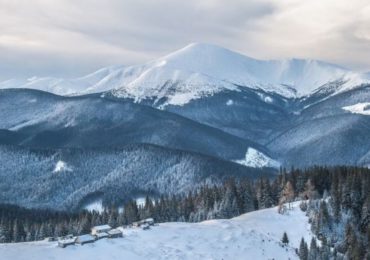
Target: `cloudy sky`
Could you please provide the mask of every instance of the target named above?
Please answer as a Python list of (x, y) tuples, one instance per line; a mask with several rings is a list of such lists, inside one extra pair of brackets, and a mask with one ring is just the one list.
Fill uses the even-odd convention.
[(104, 66), (116, 64), (136, 64), (150, 60), (178, 49), (192, 42), (206, 42), (223, 46), (256, 58), (267, 59), (290, 58), (290, 57), (320, 59), (358, 70), (370, 71), (370, 2), (366, 0), (230, 0), (226, 1), (216, 0), (101, 0), (0, 0), (0, 79), (15, 77), (43, 76), (48, 75), (69, 77), (78, 76)]

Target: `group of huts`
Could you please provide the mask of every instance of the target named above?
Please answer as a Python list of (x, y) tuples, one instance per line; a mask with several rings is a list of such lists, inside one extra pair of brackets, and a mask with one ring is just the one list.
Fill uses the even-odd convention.
[[(78, 236), (69, 235), (62, 237), (58, 238), (58, 246), (64, 248), (70, 245), (78, 244), (83, 245), (89, 243), (93, 243), (98, 240), (104, 238), (116, 238), (123, 237), (122, 231), (118, 229), (114, 229), (108, 225), (101, 225), (99, 226), (95, 226), (91, 229), (91, 233)], [(132, 223), (133, 224), (127, 227), (139, 227), (145, 230), (150, 228), (150, 226), (154, 225), (154, 218), (149, 218), (147, 219)]]

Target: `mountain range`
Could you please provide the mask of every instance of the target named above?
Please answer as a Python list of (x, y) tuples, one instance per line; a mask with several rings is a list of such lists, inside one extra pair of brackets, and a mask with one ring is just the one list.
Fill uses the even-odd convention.
[[(0, 142), (3, 154), (18, 148), (22, 151), (15, 153), (20, 157), (30, 149), (46, 151), (49, 155), (41, 160), (49, 161), (61, 153), (75, 149), (88, 152), (92, 150), (104, 157), (106, 153), (114, 153), (115, 160), (134, 160), (126, 150), (132, 145), (153, 145), (173, 155), (175, 150), (197, 158), (200, 162), (209, 161), (207, 168), (214, 169), (221, 165), (225, 169), (239, 164), (243, 171), (251, 171), (252, 167), (305, 167), (313, 165), (336, 165), (340, 164), (370, 166), (370, 77), (368, 73), (361, 73), (321, 61), (296, 59), (282, 60), (257, 60), (215, 45), (196, 43), (160, 58), (141, 65), (129, 66), (113, 66), (101, 69), (91, 74), (74, 79), (66, 79), (47, 77), (34, 77), (27, 79), (12, 79), (0, 83)], [(184, 170), (184, 176), (202, 175), (201, 170), (191, 167)], [(162, 175), (154, 175), (162, 181), (149, 189), (159, 192), (166, 182)], [(141, 163), (149, 165), (155, 163), (146, 155), (145, 149), (139, 149), (145, 159)], [(21, 176), (22, 172), (7, 166), (8, 162), (4, 161), (2, 170), (14, 171)], [(46, 169), (50, 175), (57, 162), (53, 161)], [(88, 192), (107, 192), (101, 186)], [(9, 193), (2, 193), (3, 199), (10, 202)], [(169, 171), (155, 166), (153, 172)], [(136, 151), (133, 155), (140, 160), (140, 153)], [(73, 186), (75, 193), (82, 187)], [(89, 171), (84, 166), (81, 171)], [(125, 154), (116, 153), (116, 149)], [(75, 166), (69, 169), (81, 169)], [(103, 174), (114, 174), (108, 171)], [(164, 157), (170, 156), (163, 152)]]
[(111, 91), (118, 97), (130, 97), (138, 101), (152, 98), (158, 101), (164, 98), (167, 104), (180, 105), (185, 104), (192, 100), (227, 90), (237, 90), (243, 87), (277, 93), (285, 97), (299, 97), (308, 95), (320, 87), (330, 82), (339, 81), (344, 81), (335, 92), (340, 92), (369, 81), (369, 75), (351, 71), (336, 65), (314, 60), (289, 59), (285, 60), (257, 60), (215, 45), (198, 43), (193, 43), (175, 52), (142, 65), (128, 66), (114, 66), (103, 68), (91, 74), (75, 79), (64, 79), (48, 77), (34, 77), (27, 79), (12, 79), (0, 83), (0, 88), (27, 88), (38, 89), (61, 95), (70, 95), (96, 93)]

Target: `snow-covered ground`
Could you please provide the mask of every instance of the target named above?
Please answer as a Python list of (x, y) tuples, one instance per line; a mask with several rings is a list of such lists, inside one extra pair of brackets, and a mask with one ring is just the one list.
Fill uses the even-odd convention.
[[(293, 209), (286, 215), (279, 215), (276, 208), (267, 209), (249, 213), (229, 220), (213, 220), (200, 223), (164, 223), (145, 231), (138, 229), (124, 229), (124, 237), (115, 239), (103, 239), (91, 244), (87, 244), (83, 246), (76, 245), (65, 248), (58, 248), (56, 242), (35, 242), (12, 244), (0, 244), (0, 259), (25, 259), (29, 260), (34, 259), (40, 260), (45, 259), (77, 259), (81, 260), (100, 259), (192, 259), (295, 259), (299, 259), (293, 250), (299, 246), (300, 239), (304, 237), (306, 241), (310, 241), (311, 235), (308, 219), (300, 209), (298, 202), (293, 204)], [(290, 247), (282, 247), (280, 241), (284, 231), (287, 232), (290, 243)]]
[(366, 115), (370, 115), (370, 103), (368, 102), (364, 103), (359, 103), (354, 105), (343, 107), (343, 109), (352, 113)]
[(100, 213), (104, 211), (104, 208), (102, 204), (102, 199), (99, 199), (95, 200), (85, 205), (83, 208), (89, 211), (93, 211), (100, 212)]
[[(84, 205), (83, 209), (85, 209), (89, 211), (95, 211), (100, 212), (100, 213), (104, 211), (103, 202), (102, 204), (102, 199), (97, 199), (93, 201)], [(135, 199), (138, 206), (145, 206), (145, 202), (146, 198), (144, 197), (139, 197)], [(123, 207), (120, 207), (119, 209), (120, 211), (123, 210)], [(154, 199), (153, 202), (154, 204)]]
[(235, 162), (243, 165), (256, 168), (265, 167), (279, 168), (280, 167), (280, 163), (278, 161), (274, 160), (261, 152), (256, 150), (252, 148), (248, 148), (244, 159), (239, 160), (235, 160)]
[(62, 161), (58, 161), (56, 164), (53, 172), (59, 172), (68, 171), (72, 171), (72, 168), (68, 166), (66, 162)]

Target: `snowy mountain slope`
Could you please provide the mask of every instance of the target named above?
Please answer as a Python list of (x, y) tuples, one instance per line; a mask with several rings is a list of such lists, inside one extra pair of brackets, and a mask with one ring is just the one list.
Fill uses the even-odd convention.
[(260, 91), (248, 89), (243, 89), (238, 92), (232, 91), (225, 91), (221, 93), (217, 93), (210, 97), (194, 100), (182, 106), (169, 105), (164, 108), (167, 111), (178, 114), (196, 121), (219, 129), (233, 135), (263, 144), (268, 140), (287, 127), (292, 119), (293, 101), (284, 98), (277, 94), (268, 93)]
[(265, 167), (278, 168), (280, 167), (280, 163), (270, 158), (264, 154), (252, 148), (248, 148), (244, 159), (238, 160), (235, 161), (235, 162), (246, 166), (258, 168)]
[(360, 103), (349, 106), (347, 106), (343, 107), (343, 109), (350, 112), (355, 114), (370, 115), (370, 102), (366, 102), (368, 103)]
[(0, 89), (15, 88), (35, 89), (44, 91), (56, 94), (65, 95), (73, 95), (77, 93), (95, 93), (104, 91), (108, 90), (112, 88), (112, 86), (105, 88), (99, 88), (99, 84), (101, 80), (107, 77), (112, 77), (112, 74), (118, 69), (122, 68), (122, 66), (114, 66), (110, 67), (103, 68), (97, 71), (82, 77), (74, 79), (68, 79), (48, 77), (33, 77), (25, 79), (13, 79), (0, 82)]
[[(0, 244), (0, 259), (27, 259), (32, 260), (53, 259), (57, 260), (62, 259), (133, 259), (231, 259), (298, 259), (294, 249), (299, 247), (300, 240), (303, 236), (306, 241), (310, 241), (312, 236), (308, 219), (295, 203), (292, 211), (287, 215), (278, 214), (276, 208), (262, 210), (245, 214), (229, 220), (214, 220), (197, 223), (163, 223), (146, 231), (138, 229), (123, 229), (124, 237), (117, 239), (102, 239), (92, 244), (71, 246), (64, 249), (58, 248), (55, 242), (34, 242), (11, 244)], [(290, 242), (290, 247), (281, 247), (280, 242), (283, 232), (287, 232)]]
[(301, 60), (297, 59), (281, 60), (257, 60), (215, 45), (198, 43), (194, 43), (168, 55), (142, 65), (130, 66), (114, 66), (101, 69), (96, 72), (80, 78), (68, 80), (51, 78), (32, 78), (24, 80), (10, 80), (0, 83), (0, 88), (33, 88), (63, 95), (97, 93), (111, 90), (114, 96), (131, 98), (138, 102), (148, 99), (152, 99), (156, 101), (165, 100), (163, 106), (168, 104), (177, 105), (184, 105), (192, 100), (207, 96), (227, 90), (237, 91), (245, 87), (264, 91), (270, 93), (276, 93), (285, 97), (303, 96), (330, 82), (341, 80), (345, 82), (337, 91), (339, 92), (346, 91), (363, 83), (369, 81), (369, 77), (363, 74), (350, 71), (335, 65), (313, 60)]
[[(368, 156), (364, 156), (370, 151), (370, 117), (359, 113), (355, 113), (342, 109), (347, 108), (354, 110), (358, 104), (366, 104), (370, 99), (370, 85), (350, 91), (338, 94), (304, 107), (291, 119), (285, 130), (273, 138), (265, 145), (273, 152), (278, 153), (279, 161), (285, 164), (303, 167), (316, 164), (323, 165), (367, 165), (369, 162)], [(362, 108), (366, 109), (366, 105)]]
[(103, 99), (96, 96), (63, 97), (44, 92), (33, 90), (14, 90), (0, 90), (0, 129), (9, 130), (0, 132), (0, 139), (9, 144), (33, 147), (54, 148), (68, 147), (72, 148), (103, 147), (121, 147), (131, 143), (149, 143), (179, 149), (198, 152), (227, 159), (237, 159), (243, 157), (248, 148), (252, 147), (265, 153), (269, 154), (267, 150), (254, 142), (231, 135), (220, 130), (188, 119), (175, 114), (128, 102)]
[(129, 97), (139, 101), (151, 98), (157, 100), (166, 99), (169, 105), (183, 105), (195, 99), (228, 90), (237, 91), (246, 87), (280, 95), (289, 98), (307, 95), (327, 83), (340, 80), (345, 82), (337, 89), (336, 93), (347, 91), (354, 87), (360, 86), (363, 82), (369, 82), (369, 78), (365, 75), (347, 70), (338, 66), (318, 61), (293, 59), (287, 60), (257, 60), (215, 45), (195, 43), (173, 53), (141, 66), (129, 67), (124, 68), (122, 73), (126, 75), (122, 80), (121, 87), (113, 90), (113, 94), (119, 97)]
[(177, 194), (189, 191), (206, 183), (211, 184), (217, 184), (231, 177), (239, 178), (246, 177), (253, 179), (262, 176), (273, 176), (273, 171), (266, 169), (256, 169), (243, 166), (235, 163), (204, 155), (145, 144), (127, 145), (120, 149), (30, 149), (6, 146), (0, 146), (0, 202), (14, 204), (26, 207), (47, 208), (71, 210), (80, 208), (81, 203), (94, 196), (98, 195), (106, 205), (118, 204), (142, 194)]

